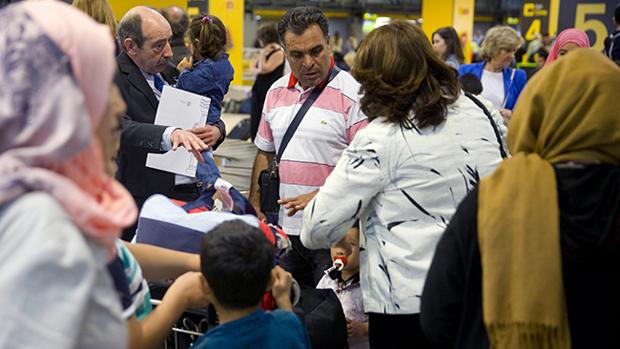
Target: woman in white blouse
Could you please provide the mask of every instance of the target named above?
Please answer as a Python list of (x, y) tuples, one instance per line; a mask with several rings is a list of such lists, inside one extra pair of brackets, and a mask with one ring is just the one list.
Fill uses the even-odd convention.
[(499, 144), (491, 122), (479, 107), (459, 89), (455, 73), (435, 55), (429, 42), (419, 27), (404, 21), (397, 21), (373, 30), (359, 48), (353, 73), (362, 86), (361, 108), (372, 122), (358, 133), (317, 195), (305, 209), (301, 240), (307, 248), (326, 248), (337, 242), (356, 219), (360, 219), (363, 232), (360, 243), (361, 279), (365, 312), (369, 313), (369, 337), (371, 346), (380, 348), (401, 347), (403, 342), (420, 349), (428, 346), (419, 327), (420, 294), (437, 243), (461, 199), (476, 186), (480, 178), (492, 172), (501, 160)]

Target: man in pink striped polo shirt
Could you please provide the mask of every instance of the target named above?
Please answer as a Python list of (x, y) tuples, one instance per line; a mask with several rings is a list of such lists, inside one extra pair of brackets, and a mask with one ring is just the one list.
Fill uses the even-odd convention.
[(328, 78), (334, 66), (329, 45), (328, 22), (323, 13), (317, 7), (298, 7), (290, 10), (283, 16), (277, 28), (292, 72), (275, 82), (267, 93), (258, 132), (255, 141), (258, 151), (254, 166), (250, 199), (259, 212), (258, 176), (272, 161), (286, 131), (301, 106), (315, 87), (324, 84), (325, 88), (307, 112), (282, 155), (279, 167), (281, 204), (278, 222), (291, 239), (293, 249), (284, 260), (284, 266), (300, 284), (314, 287), (320, 278), (325, 267), (330, 261), (329, 250), (311, 251), (302, 246), (299, 239), (303, 210), (336, 165), (343, 151), (350, 143), (358, 130), (367, 124), (366, 116), (359, 109), (359, 85), (348, 72), (340, 71), (330, 82)]

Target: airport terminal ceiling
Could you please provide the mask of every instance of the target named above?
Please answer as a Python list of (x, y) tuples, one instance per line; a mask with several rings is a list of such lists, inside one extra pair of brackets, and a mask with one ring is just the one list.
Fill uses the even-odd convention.
[[(297, 6), (312, 4), (322, 8), (326, 10), (346, 12), (352, 14), (362, 14), (368, 12), (384, 13), (401, 12), (420, 13), (422, 8), (422, 0), (329, 0), (313, 1), (291, 0), (245, 0), (245, 10), (250, 11), (262, 9), (285, 9)], [(496, 17), (518, 16), (521, 8), (523, 4), (523, 0), (475, 0), (475, 11), (476, 15)], [(445, 1), (443, 0), (426, 0), (429, 1)]]
[[(366, 12), (383, 13), (403, 12), (411, 14), (420, 14), (422, 6), (422, 0), (321, 0), (317, 1), (291, 0), (244, 0), (244, 10), (247, 12), (269, 9), (274, 10), (281, 10), (291, 8), (296, 6), (312, 4), (327, 10), (332, 10), (357, 15), (361, 15)], [(475, 12), (477, 16), (486, 16), (498, 18), (510, 16), (518, 16), (520, 9), (523, 4), (523, 0), (475, 0)], [(189, 7), (194, 7), (203, 10), (207, 10), (209, 0), (190, 0), (188, 3)], [(0, 0), (0, 7), (16, 1), (18, 0)], [(72, 0), (63, 0), (69, 4)], [(444, 0), (426, 0), (429, 1), (446, 1)], [(211, 0), (214, 1), (224, 1), (222, 0)]]

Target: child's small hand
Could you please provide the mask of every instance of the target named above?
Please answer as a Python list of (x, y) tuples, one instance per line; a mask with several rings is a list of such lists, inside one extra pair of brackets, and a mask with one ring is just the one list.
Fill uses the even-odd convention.
[(181, 72), (186, 69), (188, 69), (192, 67), (193, 61), (192, 57), (184, 57), (179, 63), (177, 66), (177, 70), (180, 72)]
[(506, 121), (510, 121), (512, 115), (512, 111), (508, 109), (503, 108), (499, 110), (499, 111), (501, 115), (504, 119)]
[(293, 311), (293, 306), (290, 299), (290, 295), (292, 286), (292, 275), (288, 272), (283, 269), (279, 266), (277, 266), (272, 269), (272, 277), (274, 280), (271, 290), (271, 294), (275, 301), (278, 308), (284, 310)]
[(353, 320), (347, 319), (347, 328), (348, 336), (351, 337), (364, 337), (368, 336), (368, 322), (364, 322)]
[(173, 298), (177, 301), (183, 302), (185, 308), (193, 307), (197, 308), (201, 307), (205, 307), (209, 304), (203, 276), (200, 272), (187, 272), (176, 279), (167, 292), (164, 298), (167, 299)]
[(188, 130), (193, 133), (205, 143), (208, 147), (213, 147), (219, 139), (221, 135), (221, 131), (217, 126), (211, 125), (206, 125), (203, 127), (196, 127)]
[(288, 272), (283, 269), (279, 266), (276, 266), (272, 271), (272, 275), (274, 275), (275, 280), (272, 287), (272, 294), (275, 299), (282, 297), (289, 297), (292, 285), (292, 275)]

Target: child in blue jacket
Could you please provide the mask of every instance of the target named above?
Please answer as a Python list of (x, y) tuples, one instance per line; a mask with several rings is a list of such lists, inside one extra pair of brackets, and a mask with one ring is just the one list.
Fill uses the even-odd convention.
[[(227, 40), (226, 28), (220, 19), (210, 15), (202, 14), (193, 19), (190, 25), (189, 34), (193, 51), (191, 63), (191, 67), (181, 73), (176, 87), (194, 93), (210, 98), (211, 102), (207, 118), (207, 124), (216, 125), (220, 119), (223, 99), (228, 90), (234, 75), (234, 70), (229, 60), (226, 52)], [(184, 60), (179, 64), (180, 68), (185, 64)]]

